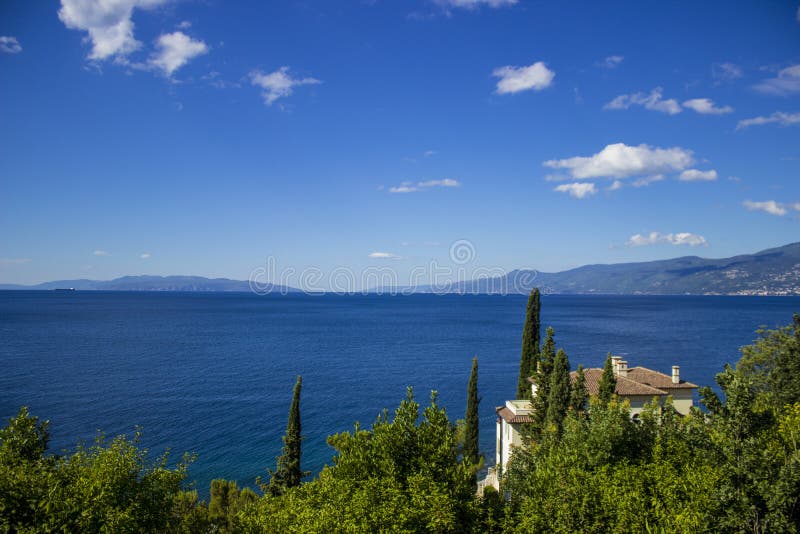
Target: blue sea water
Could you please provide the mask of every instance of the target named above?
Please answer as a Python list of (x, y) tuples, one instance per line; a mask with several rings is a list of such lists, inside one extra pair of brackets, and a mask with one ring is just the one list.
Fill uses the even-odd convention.
[[(267, 295), (215, 293), (171, 293), (0, 291), (0, 417), (4, 422), (26, 404), (34, 414), (51, 420), (51, 451), (73, 448), (79, 439), (90, 443), (98, 429), (111, 436), (144, 428), (143, 444), (153, 451), (196, 452), (198, 457), (189, 474), (204, 495), (212, 478), (224, 477), (249, 486), (273, 464), (280, 451), (295, 376), (302, 375), (303, 467), (316, 474), (334, 453), (326, 444), (326, 435), (351, 429), (355, 420), (369, 425), (383, 408), (395, 409), (410, 385), (423, 405), (433, 389), (453, 420), (463, 417), (471, 357), (478, 355), (482, 450), (493, 459), (495, 408), (515, 393), (526, 298), (522, 296), (434, 295), (391, 296), (367, 295)], [(601, 366), (608, 351), (626, 356), (630, 366), (642, 365), (669, 373), (671, 365), (681, 365), (681, 377), (701, 385), (713, 385), (714, 374), (739, 358), (738, 348), (753, 341), (758, 326), (775, 327), (791, 323), (792, 312), (800, 311), (800, 298), (766, 297), (556, 296), (542, 297), (542, 326), (553, 325), (558, 346), (566, 349), (572, 365)]]

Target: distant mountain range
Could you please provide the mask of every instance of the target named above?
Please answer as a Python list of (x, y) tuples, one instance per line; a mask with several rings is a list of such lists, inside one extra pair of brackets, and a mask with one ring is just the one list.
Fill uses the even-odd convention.
[[(443, 287), (424, 286), (415, 290), (422, 293), (527, 293), (534, 287), (541, 287), (546, 293), (567, 294), (632, 294), (673, 295), (677, 294), (712, 295), (800, 295), (800, 242), (751, 254), (722, 259), (708, 259), (692, 256), (648, 262), (588, 265), (556, 273), (543, 273), (519, 269), (500, 277), (476, 279)], [(251, 291), (249, 282), (222, 278), (211, 279), (197, 276), (128, 276), (108, 281), (80, 280), (60, 280), (31, 286), (0, 284), (0, 289), (50, 290), (59, 289), (123, 291), (193, 291), (232, 292)], [(271, 292), (297, 292), (301, 290), (286, 286), (271, 286)]]
[[(64, 289), (118, 291), (186, 291), (209, 292), (247, 292), (251, 291), (249, 282), (222, 278), (216, 278), (212, 279), (198, 276), (144, 276), (127, 276), (107, 281), (100, 281), (84, 279), (52, 281), (30, 286), (7, 284), (0, 284), (0, 290), (49, 290)], [(289, 287), (273, 285), (270, 290), (276, 292), (297, 292), (298, 290)]]
[(527, 293), (533, 287), (539, 287), (550, 293), (565, 294), (654, 294), (668, 295), (683, 294), (706, 295), (800, 295), (800, 242), (751, 254), (721, 259), (711, 259), (689, 256), (666, 260), (633, 263), (588, 265), (556, 273), (538, 273), (534, 271), (514, 271), (503, 277), (467, 281), (454, 286), (451, 290), (455, 292), (478, 293), (496, 293), (500, 292)]

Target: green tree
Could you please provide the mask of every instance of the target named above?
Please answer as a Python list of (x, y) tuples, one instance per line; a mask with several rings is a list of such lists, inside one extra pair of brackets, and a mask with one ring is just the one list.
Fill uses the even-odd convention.
[(385, 410), (368, 430), (356, 424), (354, 430), (330, 436), (328, 443), (336, 449), (332, 466), (326, 467), (314, 481), (289, 489), (280, 496), (267, 495), (238, 515), (242, 532), (328, 532), (335, 533), (416, 532), (453, 533), (471, 531), (477, 514), (477, 503), (472, 479), (473, 471), (470, 463), (460, 461), (461, 449), (456, 428), (448, 419), (444, 409), (437, 405), (435, 391), (431, 396), (430, 404), (421, 414), (410, 388), (407, 397), (396, 410), (392, 419)]
[(293, 391), (293, 395), (288, 418), (286, 433), (283, 437), (282, 455), (277, 458), (276, 470), (270, 470), (270, 479), (268, 484), (263, 485), (258, 481), (264, 490), (274, 495), (281, 494), (288, 488), (299, 486), (302, 480), (308, 473), (301, 470), (301, 446), (302, 442), (300, 408), (300, 398), (302, 383), (302, 377), (298, 376)]
[(616, 389), (617, 380), (613, 370), (612, 362), (610, 353), (608, 353), (599, 385), (598, 397), (602, 403), (607, 404), (612, 398), (615, 393)]
[(792, 326), (785, 329), (788, 334), (782, 350), (777, 352), (774, 371), (770, 374), (770, 380), (775, 399), (775, 405), (779, 411), (786, 406), (800, 402), (800, 363), (800, 314), (794, 313)]
[(210, 491), (210, 501), (208, 507), (208, 521), (222, 532), (232, 532), (237, 530), (236, 520), (237, 514), (251, 504), (257, 502), (258, 496), (247, 487), (240, 490), (236, 482), (223, 479), (216, 479), (211, 482)]
[(478, 360), (475, 356), (472, 361), (472, 367), (468, 387), (467, 403), (465, 417), (463, 458), (469, 462), (474, 466), (478, 466), (480, 461), (479, 452), (479, 405), (480, 399), (478, 395)]
[(528, 299), (526, 310), (526, 316), (523, 329), (522, 346), (519, 375), (516, 398), (521, 399), (530, 398), (530, 386), (527, 380), (535, 366), (540, 350), (540, 292), (538, 288), (534, 288), (531, 292)]
[(537, 387), (536, 394), (532, 399), (533, 415), (534, 422), (531, 428), (536, 436), (543, 427), (547, 415), (551, 376), (556, 355), (554, 335), (554, 328), (548, 327), (546, 331), (546, 337), (539, 356), (537, 360), (536, 370), (533, 376)]
[(563, 420), (566, 414), (570, 404), (571, 389), (570, 384), (570, 366), (566, 352), (562, 349), (559, 349), (556, 355), (553, 368), (550, 379), (550, 386), (548, 394), (548, 404), (545, 422), (547, 428), (553, 428), (556, 432), (560, 432)]
[(587, 392), (585, 375), (583, 365), (579, 363), (576, 373), (575, 381), (571, 384), (570, 403), (570, 407), (574, 412), (579, 413), (585, 410), (588, 399), (588, 392)]

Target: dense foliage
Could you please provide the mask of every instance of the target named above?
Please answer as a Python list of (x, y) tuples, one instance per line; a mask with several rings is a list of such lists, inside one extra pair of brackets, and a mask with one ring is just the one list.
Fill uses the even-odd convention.
[(280, 495), (290, 488), (299, 486), (303, 477), (309, 474), (301, 470), (301, 457), (302, 431), (300, 409), (300, 398), (302, 383), (302, 379), (299, 375), (293, 390), (293, 395), (289, 413), (286, 432), (282, 439), (284, 443), (282, 453), (277, 459), (275, 471), (270, 470), (270, 480), (266, 483), (256, 480), (264, 491), (274, 495)]
[(526, 316), (523, 328), (522, 346), (516, 398), (521, 399), (530, 398), (530, 388), (527, 380), (535, 366), (539, 357), (540, 345), (540, 292), (538, 288), (534, 288), (531, 292), (528, 299), (526, 310)]
[[(727, 366), (716, 378), (722, 396), (705, 387), (700, 392), (704, 411), (696, 408), (687, 416), (678, 415), (668, 399), (662, 406), (654, 400), (634, 422), (627, 406), (612, 395), (608, 401), (595, 397), (587, 400), (580, 379), (565, 389), (564, 377), (569, 368), (566, 354), (551, 347), (541, 350), (549, 359), (546, 411), (539, 431), (527, 433), (525, 446), (516, 450), (503, 480), (503, 496), (488, 489), (481, 499), (474, 492), (474, 464), (464, 429), (451, 422), (433, 394), (429, 405), (422, 410), (410, 391), (391, 418), (386, 410), (368, 429), (359, 426), (328, 438), (337, 455), (314, 480), (260, 495), (231, 481), (214, 480), (208, 505), (194, 491), (184, 491), (188, 458), (171, 467), (166, 456), (152, 460), (133, 438), (100, 439), (65, 456), (47, 455), (48, 426), (22, 409), (0, 433), (0, 532), (638, 532), (798, 532), (800, 528), (800, 388), (796, 379), (800, 364), (800, 315), (789, 328), (760, 332), (755, 344), (745, 347), (736, 367)], [(299, 399), (299, 381), (294, 396)]]

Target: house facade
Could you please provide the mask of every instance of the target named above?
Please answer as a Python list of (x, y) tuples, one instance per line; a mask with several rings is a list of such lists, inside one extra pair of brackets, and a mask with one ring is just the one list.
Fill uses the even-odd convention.
[[(617, 382), (615, 392), (620, 400), (629, 402), (631, 417), (637, 420), (645, 406), (656, 397), (662, 405), (667, 396), (672, 398), (673, 406), (679, 414), (688, 415), (693, 403), (693, 396), (697, 386), (680, 378), (680, 370), (678, 366), (673, 366), (671, 375), (666, 374), (643, 367), (628, 368), (628, 363), (619, 356), (612, 356), (612, 366)], [(485, 484), (499, 488), (499, 474), (504, 472), (515, 448), (522, 446), (522, 425), (532, 422), (532, 403), (528, 400), (507, 400), (505, 405), (496, 408), (497, 417), (496, 432), (496, 450), (495, 467), (489, 469)], [(599, 394), (599, 386), (603, 372), (603, 368), (590, 368), (584, 370), (586, 389), (591, 397)], [(537, 394), (537, 386), (533, 378), (527, 378), (531, 386), (532, 398)], [(573, 371), (570, 376), (572, 383), (576, 379), (577, 373)]]

